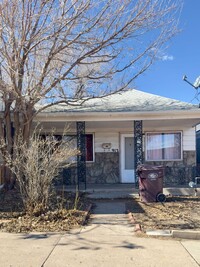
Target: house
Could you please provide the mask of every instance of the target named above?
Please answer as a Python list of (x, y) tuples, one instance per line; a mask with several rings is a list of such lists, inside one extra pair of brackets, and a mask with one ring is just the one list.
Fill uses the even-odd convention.
[(200, 108), (196, 105), (135, 90), (128, 90), (102, 98), (91, 99), (80, 106), (73, 107), (62, 104), (48, 108), (37, 116), (35, 120), (40, 121), (46, 131), (50, 131), (52, 127), (56, 127), (56, 134), (61, 134), (66, 123), (70, 125), (70, 131), (69, 135), (77, 136), (77, 144), (82, 153), (77, 160), (77, 165), (73, 166), (69, 169), (63, 171), (64, 182), (70, 184), (82, 182), (86, 184), (97, 183), (95, 184), (120, 183), (133, 183), (137, 182), (137, 174), (136, 169), (138, 165), (142, 163), (150, 165), (163, 165), (165, 169), (164, 185), (170, 186), (186, 184), (194, 178), (196, 169), (196, 131), (195, 126), (200, 122)]
[[(197, 172), (196, 170), (196, 174), (199, 178), (200, 174), (200, 124), (196, 126), (196, 160), (197, 158), (196, 163), (197, 166), (196, 167)], [(198, 181), (199, 183), (199, 180)]]

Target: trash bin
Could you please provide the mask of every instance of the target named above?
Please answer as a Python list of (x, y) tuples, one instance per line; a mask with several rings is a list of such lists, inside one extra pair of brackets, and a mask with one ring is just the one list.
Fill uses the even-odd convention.
[(164, 168), (165, 167), (161, 166), (141, 165), (140, 165), (137, 170), (138, 171), (139, 179), (139, 193), (141, 201), (146, 202), (163, 202), (166, 200), (166, 196), (163, 193), (163, 186)]

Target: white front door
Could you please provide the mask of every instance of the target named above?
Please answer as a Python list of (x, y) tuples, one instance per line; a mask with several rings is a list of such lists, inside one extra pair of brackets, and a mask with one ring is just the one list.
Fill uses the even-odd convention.
[(134, 161), (134, 138), (133, 134), (122, 134), (121, 137), (121, 151), (120, 155), (121, 155), (120, 159), (121, 163), (121, 182), (124, 183), (134, 183), (135, 181)]

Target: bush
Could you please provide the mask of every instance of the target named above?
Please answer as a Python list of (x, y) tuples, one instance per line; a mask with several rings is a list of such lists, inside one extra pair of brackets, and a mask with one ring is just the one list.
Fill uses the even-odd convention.
[(17, 147), (14, 147), (14, 156), (12, 159), (8, 155), (7, 163), (11, 170), (16, 175), (16, 179), (18, 183), (24, 205), (26, 212), (30, 214), (40, 214), (44, 212), (48, 209), (52, 186), (52, 180), (58, 175), (60, 167), (68, 167), (70, 164), (70, 158), (71, 158), (78, 154), (78, 150), (70, 148), (72, 147), (71, 142), (63, 140), (58, 140), (54, 137), (53, 132), (50, 135), (42, 137), (40, 133), (34, 132), (30, 139), (29, 138), (29, 143), (24, 143), (19, 141)]

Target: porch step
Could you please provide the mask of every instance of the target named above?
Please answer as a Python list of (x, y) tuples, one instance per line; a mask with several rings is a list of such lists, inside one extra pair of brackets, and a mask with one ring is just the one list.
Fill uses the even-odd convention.
[(110, 190), (87, 192), (88, 193), (88, 197), (94, 199), (122, 199), (131, 198), (139, 196), (138, 191), (139, 190), (116, 190), (112, 189), (114, 190)]

